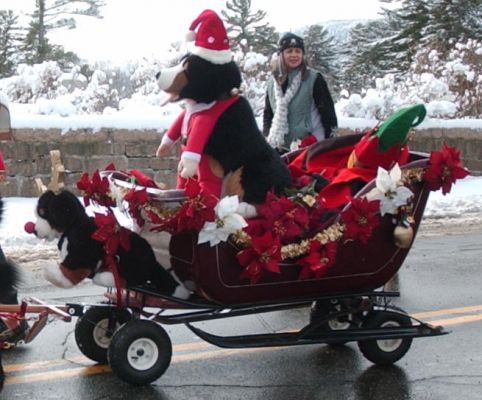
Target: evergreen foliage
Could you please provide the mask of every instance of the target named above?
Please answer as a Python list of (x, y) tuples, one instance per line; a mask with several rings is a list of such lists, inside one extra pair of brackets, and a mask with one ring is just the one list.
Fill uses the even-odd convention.
[(453, 44), (458, 41), (477, 40), (482, 40), (482, 0), (432, 0), (429, 5), (430, 13), (430, 24), (425, 27), (421, 41), (421, 46), (434, 48), (446, 54), (447, 44)]
[(7, 77), (13, 75), (19, 55), (20, 41), (20, 32), (21, 30), (17, 23), (18, 17), (10, 10), (0, 10), (0, 77)]
[(373, 77), (381, 73), (386, 73), (390, 72), (390, 63), (386, 63), (386, 57), (388, 53), (388, 45), (389, 39), (394, 33), (390, 31), (388, 23), (384, 20), (373, 20), (366, 23), (357, 24), (352, 30), (350, 34), (350, 40), (348, 48), (348, 61), (343, 70), (343, 87), (350, 91), (358, 91), (366, 87), (369, 87)]
[(105, 5), (104, 0), (36, 0), (36, 7), (34, 11), (31, 15), (31, 20), (25, 40), (23, 49), (25, 56), (25, 61), (29, 64), (34, 64), (41, 63), (47, 60), (54, 60), (64, 63), (78, 62), (78, 58), (71, 52), (67, 52), (60, 46), (51, 44), (48, 39), (48, 33), (54, 30), (62, 28), (73, 29), (77, 26), (74, 16), (89, 16), (98, 18), (102, 18), (99, 13), (101, 7)]
[[(382, 0), (387, 6), (379, 19), (361, 22), (352, 28), (348, 40), (346, 34), (332, 37), (329, 30), (333, 25), (316, 24), (306, 28), (303, 35), (308, 64), (322, 73), (330, 85), (334, 98), (338, 101), (337, 110), (344, 116), (382, 118), (400, 107), (418, 102), (425, 102), (430, 117), (482, 117), (482, 0)], [(38, 104), (44, 100), (50, 104), (43, 112), (53, 113), (52, 99), (64, 112), (99, 113), (139, 105), (148, 97), (151, 106), (160, 105), (162, 96), (155, 80), (155, 73), (166, 60), (141, 60), (135, 65), (113, 67), (96, 63), (80, 65), (75, 55), (50, 42), (47, 37), (51, 29), (75, 27), (74, 15), (90, 15), (99, 17), (98, 11), (103, 1), (36, 0), (37, 7), (27, 29), (18, 27), (17, 18), (12, 12), (0, 11), (0, 78), (11, 77), (0, 81), (0, 87), (12, 101)], [(270, 75), (270, 56), (277, 51), (278, 33), (266, 22), (267, 16), (263, 10), (251, 11), (251, 0), (227, 0), (225, 11), (221, 12), (231, 39), (234, 58), (240, 67), (243, 77), (243, 93), (249, 100), (258, 116), (262, 114), (267, 80)], [(185, 53), (180, 43), (175, 43), (170, 51), (175, 57), (171, 60), (175, 65)], [(84, 11), (78, 13), (73, 5), (84, 5)], [(69, 13), (72, 18), (62, 18)]]
[(265, 22), (266, 16), (266, 12), (262, 10), (251, 11), (251, 0), (228, 0), (226, 3), (226, 10), (222, 10), (221, 14), (226, 24), (229, 38), (233, 49), (242, 51), (246, 54), (247, 52), (252, 51), (263, 54), (269, 55), (276, 51), (278, 36), (274, 27), (270, 26), (269, 23)]
[(331, 87), (338, 86), (338, 76), (335, 61), (337, 57), (333, 43), (333, 39), (322, 25), (310, 25), (304, 35), (305, 55), (308, 65), (321, 72), (325, 79)]

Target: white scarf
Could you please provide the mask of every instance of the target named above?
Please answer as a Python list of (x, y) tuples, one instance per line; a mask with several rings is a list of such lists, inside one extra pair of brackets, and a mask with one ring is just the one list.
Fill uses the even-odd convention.
[(284, 137), (289, 133), (288, 110), (289, 103), (296, 94), (301, 84), (301, 72), (298, 72), (289, 86), (284, 95), (283, 95), (281, 86), (275, 79), (274, 84), (274, 90), (276, 101), (276, 108), (267, 140), (270, 145), (275, 148), (281, 149), (284, 144)]

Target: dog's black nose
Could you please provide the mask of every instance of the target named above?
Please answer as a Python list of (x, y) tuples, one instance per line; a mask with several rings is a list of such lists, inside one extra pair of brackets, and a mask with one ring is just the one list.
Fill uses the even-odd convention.
[(160, 78), (161, 72), (158, 72), (155, 76), (157, 80)]

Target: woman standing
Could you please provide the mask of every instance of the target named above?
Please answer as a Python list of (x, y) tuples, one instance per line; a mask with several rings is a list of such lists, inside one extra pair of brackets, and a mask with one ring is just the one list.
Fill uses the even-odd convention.
[(263, 120), (263, 132), (270, 144), (281, 152), (285, 152), (298, 147), (303, 147), (331, 136), (333, 132), (337, 127), (337, 119), (332, 98), (325, 80), (319, 72), (307, 67), (304, 58), (304, 43), (302, 38), (292, 33), (286, 33), (279, 41), (279, 56), (274, 66), (273, 75), (268, 83)]

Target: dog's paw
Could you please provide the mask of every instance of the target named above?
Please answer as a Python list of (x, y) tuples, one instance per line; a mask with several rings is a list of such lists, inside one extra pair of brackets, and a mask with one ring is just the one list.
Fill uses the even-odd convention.
[(158, 148), (156, 154), (157, 157), (162, 157), (168, 155), (174, 147), (175, 141), (171, 140), (167, 135), (164, 135), (162, 139), (161, 143)]
[(255, 207), (254, 206), (250, 204), (245, 202), (241, 202), (238, 206), (237, 211), (238, 214), (245, 218), (253, 218), (257, 216), (257, 212)]
[(181, 177), (185, 178), (185, 179), (193, 177), (196, 173), (199, 165), (199, 162), (188, 158), (185, 158), (180, 160), (178, 167), (178, 171), (179, 171)]
[(99, 286), (108, 287), (114, 287), (116, 286), (114, 276), (111, 272), (103, 271), (105, 272), (102, 272), (96, 273), (92, 279), (93, 283)]
[(44, 270), (44, 278), (55, 286), (63, 288), (71, 288), (75, 285), (69, 279), (64, 276), (61, 270), (58, 265), (52, 264), (47, 266)]
[(181, 299), (187, 299), (190, 297), (191, 293), (191, 292), (182, 285), (177, 286), (177, 287), (172, 295), (174, 297)]

